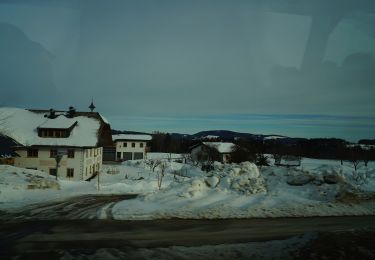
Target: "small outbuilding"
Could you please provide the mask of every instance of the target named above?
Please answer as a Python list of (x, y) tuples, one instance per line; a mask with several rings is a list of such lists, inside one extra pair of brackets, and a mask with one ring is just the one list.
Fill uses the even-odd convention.
[(193, 160), (198, 160), (198, 161), (202, 160), (219, 161), (225, 163), (230, 162), (231, 158), (231, 154), (235, 151), (236, 145), (232, 143), (228, 142), (229, 143), (223, 142), (203, 142), (198, 145), (192, 148), (191, 151), (191, 156)]
[(146, 157), (147, 147), (147, 143), (152, 140), (152, 136), (150, 135), (123, 134), (118, 134), (116, 135), (112, 135), (112, 139), (115, 144), (116, 150), (116, 161), (137, 160), (143, 159)]

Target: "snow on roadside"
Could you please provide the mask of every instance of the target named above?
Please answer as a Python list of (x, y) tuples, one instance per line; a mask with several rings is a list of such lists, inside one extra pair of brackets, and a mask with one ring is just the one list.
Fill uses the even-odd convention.
[[(0, 165), (0, 209), (7, 210), (22, 207), (29, 204), (54, 201), (76, 196), (90, 194), (133, 194), (149, 192), (157, 189), (155, 176), (148, 171), (130, 166), (104, 166), (100, 178), (100, 191), (97, 190), (97, 177), (90, 182), (82, 181), (56, 180), (54, 176), (51, 176), (41, 171), (15, 167), (8, 165)], [(109, 174), (108, 171), (113, 170), (114, 167), (118, 167), (122, 169), (115, 173)]]
[[(201, 177), (197, 176), (198, 170), (191, 166), (182, 166), (181, 171), (193, 172), (189, 181), (180, 182), (173, 182), (167, 187), (159, 191), (140, 196), (133, 200), (122, 201), (114, 206), (113, 213), (115, 219), (146, 219), (169, 218), (205, 218), (209, 219), (220, 218), (278, 217), (317, 216), (362, 215), (375, 214), (375, 204), (373, 199), (359, 203), (338, 202), (335, 197), (343, 191), (366, 192), (375, 192), (375, 177), (372, 170), (368, 170), (364, 181), (355, 178), (349, 166), (342, 167), (335, 165), (315, 164), (315, 166), (291, 168), (279, 167), (265, 167), (259, 172), (257, 166), (247, 162), (241, 164), (225, 164), (216, 163), (214, 171), (207, 174), (201, 172)], [(292, 178), (299, 180), (295, 182), (291, 181)]]
[[(9, 166), (0, 165), (0, 209), (7, 210), (29, 204), (57, 200), (79, 195), (90, 194), (140, 194), (137, 198), (119, 202), (111, 206), (111, 213), (115, 219), (201, 218), (229, 218), (319, 216), (360, 215), (375, 214), (375, 166), (372, 162), (366, 167), (362, 167), (355, 172), (349, 164), (340, 165), (338, 161), (331, 161), (304, 159), (301, 167), (290, 168), (271, 166), (258, 169), (253, 163), (229, 164), (214, 163), (214, 170), (208, 173), (201, 171), (198, 167), (166, 160), (167, 166), (161, 189), (158, 189), (157, 178), (160, 167), (153, 169), (143, 161), (129, 161), (122, 164), (104, 165), (100, 177), (100, 191), (97, 190), (97, 178), (90, 182), (59, 180), (42, 172)], [(104, 208), (99, 217), (106, 218), (108, 208)]]

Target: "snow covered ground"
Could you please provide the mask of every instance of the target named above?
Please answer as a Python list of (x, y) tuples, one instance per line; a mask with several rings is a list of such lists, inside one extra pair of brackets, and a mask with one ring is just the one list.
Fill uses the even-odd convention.
[(375, 163), (371, 162), (367, 167), (362, 165), (355, 173), (353, 166), (346, 162), (341, 166), (339, 161), (317, 160), (304, 158), (300, 167), (292, 168), (271, 166), (259, 168), (248, 162), (237, 164), (225, 164), (215, 163), (213, 171), (208, 173), (202, 171), (196, 166), (165, 160), (165, 174), (159, 191), (157, 177), (161, 170), (159, 165), (152, 171), (152, 166), (141, 161), (129, 161), (122, 164), (105, 165), (100, 175), (100, 191), (97, 190), (97, 178), (90, 182), (57, 180), (41, 172), (8, 166), (0, 165), (0, 209), (6, 210), (33, 203), (43, 202), (86, 194), (123, 194), (135, 193), (140, 194), (137, 198), (119, 202), (112, 207), (112, 214), (115, 219), (199, 218), (238, 218), (261, 217), (318, 216), (357, 215), (375, 214)]

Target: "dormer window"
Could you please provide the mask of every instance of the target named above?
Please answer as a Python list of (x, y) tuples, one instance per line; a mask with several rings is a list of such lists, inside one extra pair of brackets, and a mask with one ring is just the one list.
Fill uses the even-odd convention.
[(47, 138), (66, 138), (70, 136), (71, 132), (78, 123), (76, 120), (73, 124), (70, 119), (68, 122), (66, 122), (67, 118), (66, 118), (59, 117), (55, 119), (51, 119), (38, 127), (37, 129), (39, 138), (40, 137)]

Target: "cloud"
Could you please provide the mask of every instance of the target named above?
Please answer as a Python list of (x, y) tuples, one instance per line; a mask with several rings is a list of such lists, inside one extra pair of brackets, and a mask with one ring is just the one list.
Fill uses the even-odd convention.
[[(365, 34), (369, 31), (371, 19), (361, 20), (361, 28), (354, 24), (355, 15), (350, 19), (342, 18), (329, 38), (324, 60), (308, 70), (300, 68), (311, 26), (311, 16), (304, 13), (313, 8), (322, 8), (327, 4), (321, 1), (308, 3), (278, 4), (274, 0), (262, 4), (252, 1), (145, 1), (113, 1), (109, 4), (98, 1), (84, 1), (72, 11), (61, 10), (59, 6), (46, 9), (36, 5), (16, 5), (3, 11), (10, 22), (6, 24), (14, 33), (8, 36), (6, 29), (0, 31), (1, 39), (9, 38), (8, 45), (1, 45), (0, 53), (13, 62), (0, 61), (2, 67), (0, 83), (4, 86), (13, 86), (14, 90), (8, 88), (2, 97), (7, 100), (6, 105), (26, 107), (47, 107), (65, 108), (70, 105), (84, 111), (93, 97), (98, 110), (109, 116), (165, 117), (176, 118), (188, 116), (196, 118), (203, 115), (274, 114), (296, 114), (374, 115), (375, 107), (373, 100), (375, 93), (374, 88), (373, 57), (375, 50), (371, 36)], [(347, 4), (328, 9), (329, 15), (337, 16)], [(353, 30), (361, 30), (351, 41)], [(358, 6), (357, 18), (363, 13)], [(213, 121), (207, 121), (207, 129)], [(43, 45), (47, 45), (50, 56)], [(236, 125), (234, 120), (226, 122)], [(238, 120), (237, 126), (244, 121)]]

